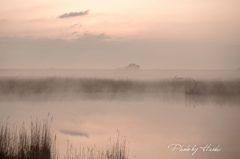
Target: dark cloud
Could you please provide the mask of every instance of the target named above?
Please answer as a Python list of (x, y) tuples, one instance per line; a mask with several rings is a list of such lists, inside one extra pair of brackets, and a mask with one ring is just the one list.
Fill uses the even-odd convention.
[(78, 12), (72, 12), (63, 14), (58, 17), (60, 18), (67, 18), (71, 17), (80, 16), (87, 15), (89, 12), (89, 10), (85, 10), (87, 11), (82, 12), (84, 11)]
[(79, 136), (89, 138), (89, 135), (87, 133), (72, 131), (64, 130), (60, 130), (61, 133), (68, 135), (75, 136)]
[(73, 35), (78, 33), (79, 32), (75, 31), (71, 33)]
[(73, 24), (75, 25), (71, 25), (70, 28), (82, 27), (82, 25), (80, 24)]

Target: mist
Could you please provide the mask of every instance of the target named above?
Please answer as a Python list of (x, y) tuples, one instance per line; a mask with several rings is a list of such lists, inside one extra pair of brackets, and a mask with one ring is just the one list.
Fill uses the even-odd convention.
[(137, 63), (144, 69), (217, 69), (221, 70), (232, 69), (237, 69), (239, 66), (240, 52), (240, 46), (227, 44), (190, 43), (182, 41), (153, 40), (116, 40), (104, 34), (95, 35), (89, 34), (85, 34), (85, 35), (76, 39), (68, 40), (64, 39), (32, 38), (28, 37), (24, 38), (19, 38), (13, 37), (9, 38), (5, 37), (0, 39), (1, 43), (0, 44), (1, 51), (0, 56), (0, 68), (9, 69), (47, 69), (51, 68), (62, 69), (113, 69), (124, 66), (130, 63)]

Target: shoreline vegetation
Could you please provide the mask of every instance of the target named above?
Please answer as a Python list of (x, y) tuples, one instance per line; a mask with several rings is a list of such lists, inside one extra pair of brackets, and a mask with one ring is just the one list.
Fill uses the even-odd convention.
[(128, 155), (129, 151), (128, 150), (126, 136), (121, 135), (118, 130), (117, 139), (110, 140), (108, 146), (107, 144), (105, 148), (99, 149), (95, 147), (86, 147), (74, 148), (68, 144), (67, 149), (63, 157), (59, 157), (59, 152), (57, 149), (57, 137), (53, 133), (51, 128), (51, 124), (52, 118), (50, 120), (49, 115), (46, 119), (40, 120), (36, 119), (31, 121), (29, 129), (27, 129), (24, 123), (19, 127), (16, 125), (10, 125), (7, 123), (0, 123), (0, 158), (3, 159), (63, 159), (123, 159), (128, 159)]
[(40, 77), (36, 78), (10, 77), (0, 77), (0, 100), (6, 100), (15, 99), (19, 100), (23, 99), (55, 99), (59, 98), (64, 99), (64, 98), (87, 99), (126, 99), (148, 97), (157, 99), (168, 95), (172, 96), (177, 95), (182, 95), (188, 98), (192, 97), (197, 98), (209, 97), (230, 99), (231, 100), (240, 98), (240, 79), (224, 80), (219, 80), (215, 79), (209, 80), (199, 80), (178, 78), (155, 80), (141, 80), (119, 79), (84, 78), (56, 77)]

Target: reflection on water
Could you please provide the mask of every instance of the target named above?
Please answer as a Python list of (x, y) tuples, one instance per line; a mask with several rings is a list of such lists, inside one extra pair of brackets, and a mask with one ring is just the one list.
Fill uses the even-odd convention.
[[(171, 91), (175, 93), (166, 93), (158, 92), (157, 97), (153, 97), (151, 93), (146, 94), (136, 93), (137, 97), (127, 93), (122, 96), (113, 97), (109, 95), (105, 94), (103, 99), (101, 92), (97, 95), (102, 98), (81, 98), (75, 94), (71, 94), (67, 97), (63, 94), (54, 94), (54, 96), (45, 95), (31, 96), (31, 92), (23, 98), (19, 98), (19, 94), (0, 98), (0, 122), (5, 122), (9, 116), (9, 122), (21, 124), (23, 120), (28, 124), (32, 118), (43, 118), (50, 112), (53, 117), (52, 127), (57, 135), (57, 143), (61, 156), (65, 153), (68, 141), (75, 147), (95, 145), (99, 147), (108, 142), (109, 137), (114, 137), (118, 128), (130, 141), (130, 159), (158, 159), (162, 158), (173, 159), (215, 159), (240, 158), (240, 153), (238, 144), (240, 143), (240, 129), (239, 125), (240, 117), (240, 103), (239, 98), (229, 95), (230, 90), (226, 89), (228, 96), (216, 95), (212, 96), (206, 95), (193, 94), (189, 95), (181, 92), (182, 88), (179, 91)], [(192, 152), (185, 152), (173, 151), (167, 147), (171, 144), (180, 144), (186, 146), (191, 146), (202, 147), (210, 144), (214, 147), (220, 145), (221, 152), (203, 152), (199, 150), (192, 156)], [(215, 75), (219, 74), (219, 72), (215, 72)], [(155, 76), (151, 74), (151, 79)], [(134, 92), (139, 92), (135, 88)]]
[[(29, 121), (31, 117), (44, 117), (49, 111), (54, 118), (52, 125), (57, 135), (58, 146), (62, 154), (66, 151), (67, 140), (76, 147), (83, 145), (96, 145), (101, 147), (102, 143), (105, 143), (110, 136), (115, 136), (117, 128), (124, 134), (126, 134), (131, 143), (130, 146), (130, 158), (137, 158), (141, 159), (152, 158), (150, 159), (167, 158), (171, 159), (180, 158), (202, 158), (207, 159), (218, 158), (223, 159), (235, 156), (240, 156), (238, 149), (238, 143), (240, 143), (239, 135), (240, 131), (239, 125), (240, 117), (239, 115), (240, 111), (239, 107), (218, 107), (214, 105), (207, 105), (196, 107), (187, 107), (183, 101), (177, 102), (143, 101), (139, 102), (135, 101), (119, 101), (121, 100), (107, 101), (99, 100), (93, 101), (88, 100), (84, 101), (63, 101), (59, 102), (55, 101), (41, 102), (1, 102), (1, 109), (0, 120), (4, 122), (9, 115), (11, 122)], [(193, 156), (188, 152), (172, 152), (167, 146), (175, 143), (186, 145), (193, 145), (204, 146), (207, 144), (220, 145), (223, 150), (219, 152), (198, 152)]]

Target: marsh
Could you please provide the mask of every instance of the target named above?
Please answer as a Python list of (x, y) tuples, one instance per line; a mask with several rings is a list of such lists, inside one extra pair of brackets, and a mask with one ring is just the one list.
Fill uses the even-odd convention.
[[(56, 140), (60, 158), (64, 158), (69, 143), (75, 148), (86, 147), (97, 147), (101, 149), (108, 142), (110, 137), (116, 138), (116, 133), (119, 129), (122, 134), (126, 135), (129, 149), (129, 159), (135, 158), (144, 159), (148, 158), (155, 159), (164, 158), (173, 159), (194, 158), (215, 159), (235, 158), (240, 155), (238, 150), (240, 128), (239, 127), (240, 115), (239, 99), (240, 95), (240, 75), (235, 72), (218, 71), (216, 72), (201, 71), (203, 72), (179, 71), (172, 72), (164, 71), (144, 71), (130, 72), (99, 70), (92, 71), (74, 70), (68, 71), (62, 70), (51, 70), (51, 74), (46, 70), (17, 70), (13, 73), (10, 71), (2, 70), (0, 80), (0, 119), (2, 123), (8, 121), (9, 124), (21, 124), (23, 121), (27, 123), (36, 118), (44, 118), (49, 112), (53, 118), (52, 125), (53, 131), (56, 135)], [(221, 152), (197, 152), (194, 156), (189, 152), (184, 152), (172, 151), (167, 147), (171, 144), (196, 145), (199, 147), (203, 147), (209, 144), (221, 146)], [(203, 78), (197, 78), (198, 74)]]

